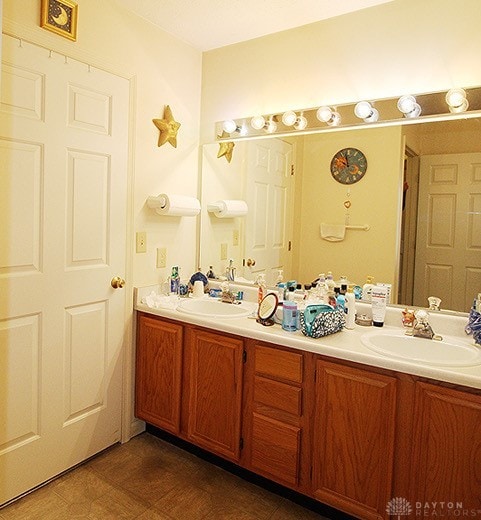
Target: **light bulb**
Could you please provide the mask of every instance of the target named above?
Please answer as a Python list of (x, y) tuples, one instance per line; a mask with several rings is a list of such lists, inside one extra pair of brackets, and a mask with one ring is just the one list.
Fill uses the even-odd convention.
[(308, 123), (306, 118), (302, 115), (298, 117), (294, 125), (294, 128), (297, 130), (303, 130), (307, 127)]
[(265, 118), (261, 115), (257, 115), (252, 118), (250, 122), (251, 126), (255, 129), (258, 130), (262, 129), (265, 125)]
[(378, 110), (373, 107), (371, 107), (371, 112), (365, 119), (364, 117), (364, 122), (368, 123), (372, 123), (377, 122), (379, 118), (379, 114)]
[(371, 105), (369, 102), (365, 101), (360, 101), (362, 102), (357, 103), (354, 110), (356, 116), (361, 119), (365, 119), (371, 115), (373, 110)]
[(421, 113), (421, 107), (416, 101), (415, 97), (411, 95), (407, 95), (400, 97), (397, 103), (398, 109), (403, 113), (405, 117), (409, 118), (418, 117)]
[(225, 120), (223, 124), (223, 130), (228, 133), (232, 133), (236, 131), (237, 129), (237, 125), (234, 120)]
[(463, 112), (467, 110), (469, 106), (469, 102), (466, 98), (466, 93), (464, 89), (460, 88), (453, 88), (448, 91), (445, 98), (447, 103), (449, 107), (450, 112), (456, 113)]
[(339, 126), (341, 122), (341, 117), (339, 113), (335, 111), (331, 113), (331, 119), (326, 123), (330, 126)]
[(271, 117), (265, 126), (265, 129), (267, 133), (274, 133), (277, 129), (277, 124)]
[(317, 110), (316, 115), (316, 116), (319, 121), (326, 122), (326, 123), (331, 119), (332, 115), (333, 112), (331, 108), (327, 106), (322, 106)]
[(283, 124), (287, 126), (291, 126), (295, 124), (297, 120), (297, 115), (292, 111), (287, 111), (282, 115), (282, 120)]

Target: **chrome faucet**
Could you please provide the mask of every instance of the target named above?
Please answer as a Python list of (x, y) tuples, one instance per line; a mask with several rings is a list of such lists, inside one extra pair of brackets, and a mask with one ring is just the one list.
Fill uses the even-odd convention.
[(440, 310), (441, 299), (433, 296), (429, 297), (428, 296), (429, 310)]
[(418, 337), (440, 341), (443, 339), (441, 335), (435, 334), (428, 320), (429, 316), (428, 311), (422, 310), (417, 310), (414, 314), (414, 319), (413, 328), (405, 332), (406, 335), (410, 335), (414, 337)]
[(229, 281), (234, 281), (235, 279), (235, 271), (236, 269), (233, 265), (233, 259), (230, 259), (229, 261), (229, 265), (226, 269), (226, 276)]

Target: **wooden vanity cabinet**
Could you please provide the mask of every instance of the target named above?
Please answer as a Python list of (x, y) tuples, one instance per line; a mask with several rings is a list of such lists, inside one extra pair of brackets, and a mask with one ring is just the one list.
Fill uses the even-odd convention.
[(396, 394), (397, 378), (380, 373), (318, 358), (316, 362), (315, 407), (313, 426), (312, 472), (312, 495), (317, 499), (361, 519), (376, 519), (387, 518), (386, 505), (391, 498), (392, 486), (393, 462), (395, 449)]
[[(412, 460), (414, 470), (412, 471), (410, 499), (414, 509), (414, 504), (438, 504), (437, 508), (431, 505), (428, 514), (447, 517), (448, 512), (441, 504), (454, 503), (457, 509), (456, 516), (481, 516), (481, 392), (469, 389), (469, 391), (418, 381), (415, 386), (415, 406)], [(460, 508), (456, 503), (463, 503)]]
[[(307, 352), (235, 336), (138, 313), (136, 384), (136, 415), (147, 422), (263, 476), (363, 520), (388, 519), (387, 507), (391, 499), (398, 497), (408, 500), (416, 516), (426, 516), (425, 510), (417, 511), (418, 504), (447, 503), (462, 504), (462, 516), (481, 515), (481, 391), (425, 380), (418, 377), (329, 358)], [(447, 513), (437, 508), (437, 516)]]
[(305, 412), (305, 353), (301, 351), (292, 351), (253, 340), (246, 340), (247, 356), (245, 371), (244, 428), (244, 445), (243, 464), (249, 469), (270, 479), (294, 489), (301, 489), (303, 485), (307, 489), (307, 479), (301, 472), (302, 447), (307, 439), (305, 429), (307, 418)]
[(186, 326), (185, 343), (185, 358), (184, 371), (185, 377), (184, 390), (183, 427), (188, 441), (235, 462), (239, 462), (240, 454), (242, 402), (243, 360), (243, 340), (219, 333)]
[(137, 417), (151, 424), (176, 435), (180, 434), (181, 391), (182, 377), (183, 343), (183, 325), (139, 314), (137, 327), (135, 412)]

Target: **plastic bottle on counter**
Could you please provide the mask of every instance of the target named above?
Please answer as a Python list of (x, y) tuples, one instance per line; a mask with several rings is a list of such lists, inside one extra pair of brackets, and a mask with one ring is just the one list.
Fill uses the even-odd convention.
[(371, 301), (371, 295), (372, 289), (374, 285), (374, 277), (372, 276), (368, 276), (366, 282), (363, 286), (362, 293), (362, 300), (369, 302)]
[(356, 299), (353, 290), (353, 286), (349, 286), (347, 291), (345, 295), (345, 303), (346, 321), (345, 325), (346, 329), (355, 329), (355, 324), (356, 310), (355, 303)]

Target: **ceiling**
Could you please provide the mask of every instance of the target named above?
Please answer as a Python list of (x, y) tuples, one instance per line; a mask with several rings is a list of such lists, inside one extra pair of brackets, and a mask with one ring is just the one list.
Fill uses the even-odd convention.
[(388, 2), (392, 0), (226, 0), (116, 0), (128, 9), (151, 22), (176, 37), (203, 51), (209, 50), (319, 21)]

